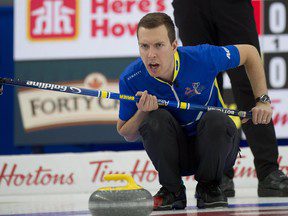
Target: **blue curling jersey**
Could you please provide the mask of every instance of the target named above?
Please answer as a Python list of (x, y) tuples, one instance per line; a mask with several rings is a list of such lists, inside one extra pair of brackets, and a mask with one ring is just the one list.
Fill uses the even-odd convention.
[[(201, 105), (224, 107), (224, 104), (217, 85), (216, 78), (218, 73), (238, 66), (240, 62), (239, 50), (234, 46), (216, 46), (205, 44), (205, 45), (178, 47), (174, 55), (174, 74), (173, 83), (171, 84), (150, 76), (141, 58), (139, 58), (130, 64), (120, 76), (119, 85), (120, 94), (134, 95), (139, 91), (143, 91), (147, 90), (149, 94), (154, 95), (159, 99), (182, 102), (186, 102)], [(195, 135), (197, 124), (203, 115), (202, 111), (185, 110), (166, 107), (162, 107), (169, 111), (179, 123), (182, 127), (185, 133), (189, 136)], [(135, 102), (120, 100), (119, 118), (123, 121), (127, 121), (135, 114), (138, 109)]]

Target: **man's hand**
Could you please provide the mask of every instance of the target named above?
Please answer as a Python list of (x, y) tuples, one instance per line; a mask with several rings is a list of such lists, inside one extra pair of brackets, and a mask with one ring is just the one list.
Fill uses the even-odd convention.
[[(270, 123), (272, 116), (273, 111), (271, 107), (270, 103), (264, 103), (258, 102), (254, 108), (252, 108), (252, 120), (255, 125), (260, 124), (266, 124)], [(248, 120), (249, 119), (244, 119), (243, 118), (242, 123), (246, 123)]]
[(156, 96), (155, 96), (148, 94), (147, 90), (143, 91), (145, 92), (137, 92), (136, 95), (141, 97), (138, 103), (136, 103), (138, 110), (140, 110), (144, 112), (153, 111), (153, 110), (157, 110), (159, 106), (158, 105)]

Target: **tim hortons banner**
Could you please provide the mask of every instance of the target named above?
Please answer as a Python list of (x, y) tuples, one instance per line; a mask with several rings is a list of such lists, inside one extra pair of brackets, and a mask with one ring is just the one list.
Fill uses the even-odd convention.
[[(10, 194), (37, 194), (58, 193), (93, 192), (100, 187), (125, 185), (125, 182), (105, 182), (102, 177), (107, 174), (126, 173), (131, 174), (137, 183), (151, 192), (154, 193), (159, 189), (158, 174), (155, 170), (145, 151), (127, 151), (123, 152), (97, 152), (93, 153), (65, 154), (33, 155), (11, 156), (0, 156), (0, 195)], [(249, 148), (243, 148), (241, 152), (242, 157), (237, 159), (234, 167), (236, 192), (242, 188), (257, 188), (257, 180), (253, 162), (253, 157)], [(288, 161), (287, 157), (288, 151), (288, 147), (279, 147), (279, 160), (280, 168), (286, 175), (288, 172)], [(196, 182), (192, 176), (183, 177), (184, 183), (189, 191), (194, 194)]]
[(74, 58), (115, 57), (137, 56), (138, 52), (136, 36), (137, 24), (141, 17), (150, 12), (164, 12), (172, 16), (173, 12), (171, 4), (172, 0), (16, 0), (14, 5), (15, 9), (15, 16), (14, 23), (15, 29), (14, 34), (15, 60), (61, 59)]
[(273, 122), (275, 127), (276, 137), (279, 139), (287, 139), (288, 137), (288, 89), (280, 89), (278, 90), (269, 90), (269, 94), (270, 94), (272, 99), (273, 117)]

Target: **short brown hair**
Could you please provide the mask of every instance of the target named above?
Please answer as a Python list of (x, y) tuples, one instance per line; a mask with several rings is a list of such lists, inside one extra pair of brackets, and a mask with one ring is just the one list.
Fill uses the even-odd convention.
[(176, 38), (175, 30), (175, 26), (170, 16), (165, 13), (157, 12), (153, 12), (155, 13), (149, 13), (142, 17), (138, 24), (137, 31), (137, 38), (138, 36), (138, 32), (140, 27), (143, 27), (149, 29), (155, 28), (160, 26), (163, 25), (166, 27), (168, 33), (168, 37), (172, 45)]

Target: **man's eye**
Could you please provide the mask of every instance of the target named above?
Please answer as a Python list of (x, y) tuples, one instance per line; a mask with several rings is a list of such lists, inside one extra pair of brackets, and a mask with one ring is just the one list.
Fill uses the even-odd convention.
[(160, 43), (155, 45), (157, 46), (155, 47), (159, 48), (164, 46), (164, 44)]
[(140, 47), (144, 49), (147, 49), (148, 47), (148, 45), (146, 44), (141, 44)]

